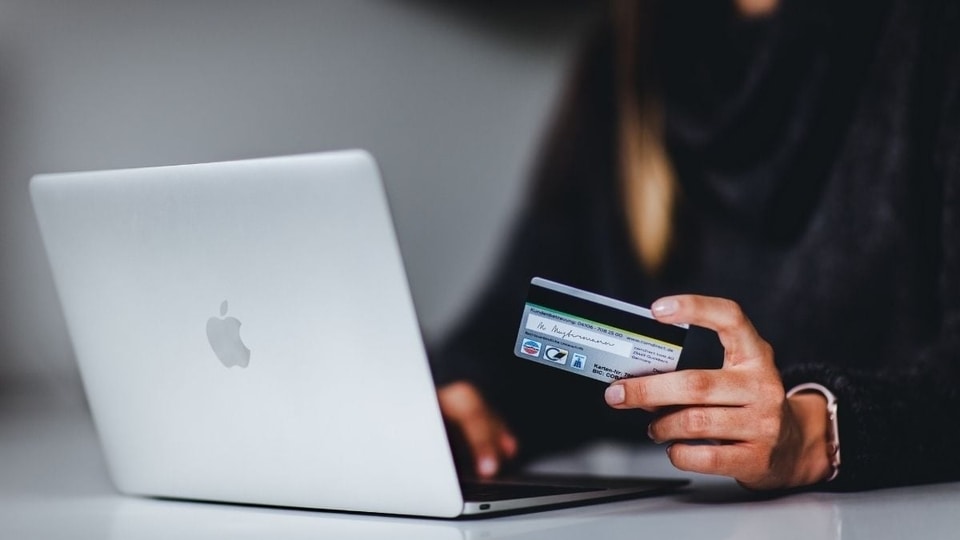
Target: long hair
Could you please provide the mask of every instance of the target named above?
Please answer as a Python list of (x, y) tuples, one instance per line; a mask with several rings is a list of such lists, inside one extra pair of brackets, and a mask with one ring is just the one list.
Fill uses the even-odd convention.
[(675, 173), (666, 151), (663, 134), (663, 111), (657, 88), (653, 57), (653, 20), (656, 0), (613, 0), (612, 4), (616, 47), (617, 96), (619, 113), (617, 121), (618, 166), (628, 225), (634, 247), (642, 265), (649, 274), (657, 274), (664, 264), (671, 244), (673, 214), (678, 191)]

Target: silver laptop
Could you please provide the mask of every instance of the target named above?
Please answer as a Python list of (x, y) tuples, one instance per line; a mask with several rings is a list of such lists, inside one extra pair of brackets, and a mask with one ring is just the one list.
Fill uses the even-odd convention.
[(605, 482), (583, 479), (552, 479), (542, 484), (521, 480), (482, 484), (476, 497), (457, 476), (382, 183), (375, 162), (367, 152), (357, 150), (221, 163), (35, 176), (30, 183), (31, 194), (89, 402), (114, 483), (121, 492), (151, 496), (336, 510), (445, 517), (495, 513), (660, 492), (683, 483), (674, 480)]

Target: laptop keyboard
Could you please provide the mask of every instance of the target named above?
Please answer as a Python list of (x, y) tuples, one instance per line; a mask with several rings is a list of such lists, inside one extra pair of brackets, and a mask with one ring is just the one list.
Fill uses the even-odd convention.
[(476, 481), (463, 481), (461, 485), (465, 501), (480, 502), (530, 498), (555, 495), (578, 493), (593, 491), (603, 491), (603, 488), (593, 487), (544, 485), (511, 483), (499, 483), (495, 481), (480, 482)]

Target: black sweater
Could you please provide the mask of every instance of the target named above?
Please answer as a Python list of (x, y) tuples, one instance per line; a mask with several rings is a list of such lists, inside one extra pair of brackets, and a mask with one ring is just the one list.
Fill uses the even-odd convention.
[(960, 5), (953, 1), (877, 0), (783, 0), (775, 16), (759, 21), (741, 21), (717, 1), (671, 0), (659, 12), (655, 50), (665, 108), (668, 150), (678, 173), (681, 195), (676, 212), (675, 240), (664, 270), (657, 277), (645, 275), (632, 250), (616, 170), (616, 102), (613, 37), (606, 27), (587, 46), (545, 150), (524, 212), (500, 267), (473, 308), (433, 355), (438, 385), (460, 378), (474, 381), (519, 437), (526, 457), (600, 436), (642, 440), (650, 418), (641, 411), (612, 411), (603, 401), (603, 384), (514, 358), (512, 351), (530, 277), (541, 276), (645, 306), (664, 294), (697, 293), (736, 299), (774, 350), (787, 388), (802, 382), (820, 382), (837, 394), (843, 462), (839, 478), (827, 486), (843, 490), (960, 478), (955, 442), (960, 441), (960, 39)]

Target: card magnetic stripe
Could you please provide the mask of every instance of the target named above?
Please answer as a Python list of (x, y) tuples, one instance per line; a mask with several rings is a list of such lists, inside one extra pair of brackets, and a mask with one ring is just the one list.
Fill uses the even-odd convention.
[(532, 283), (529, 288), (527, 302), (568, 314), (572, 317), (585, 319), (680, 346), (683, 346), (688, 329), (672, 325), (665, 324), (646, 317), (572, 296), (536, 285)]

